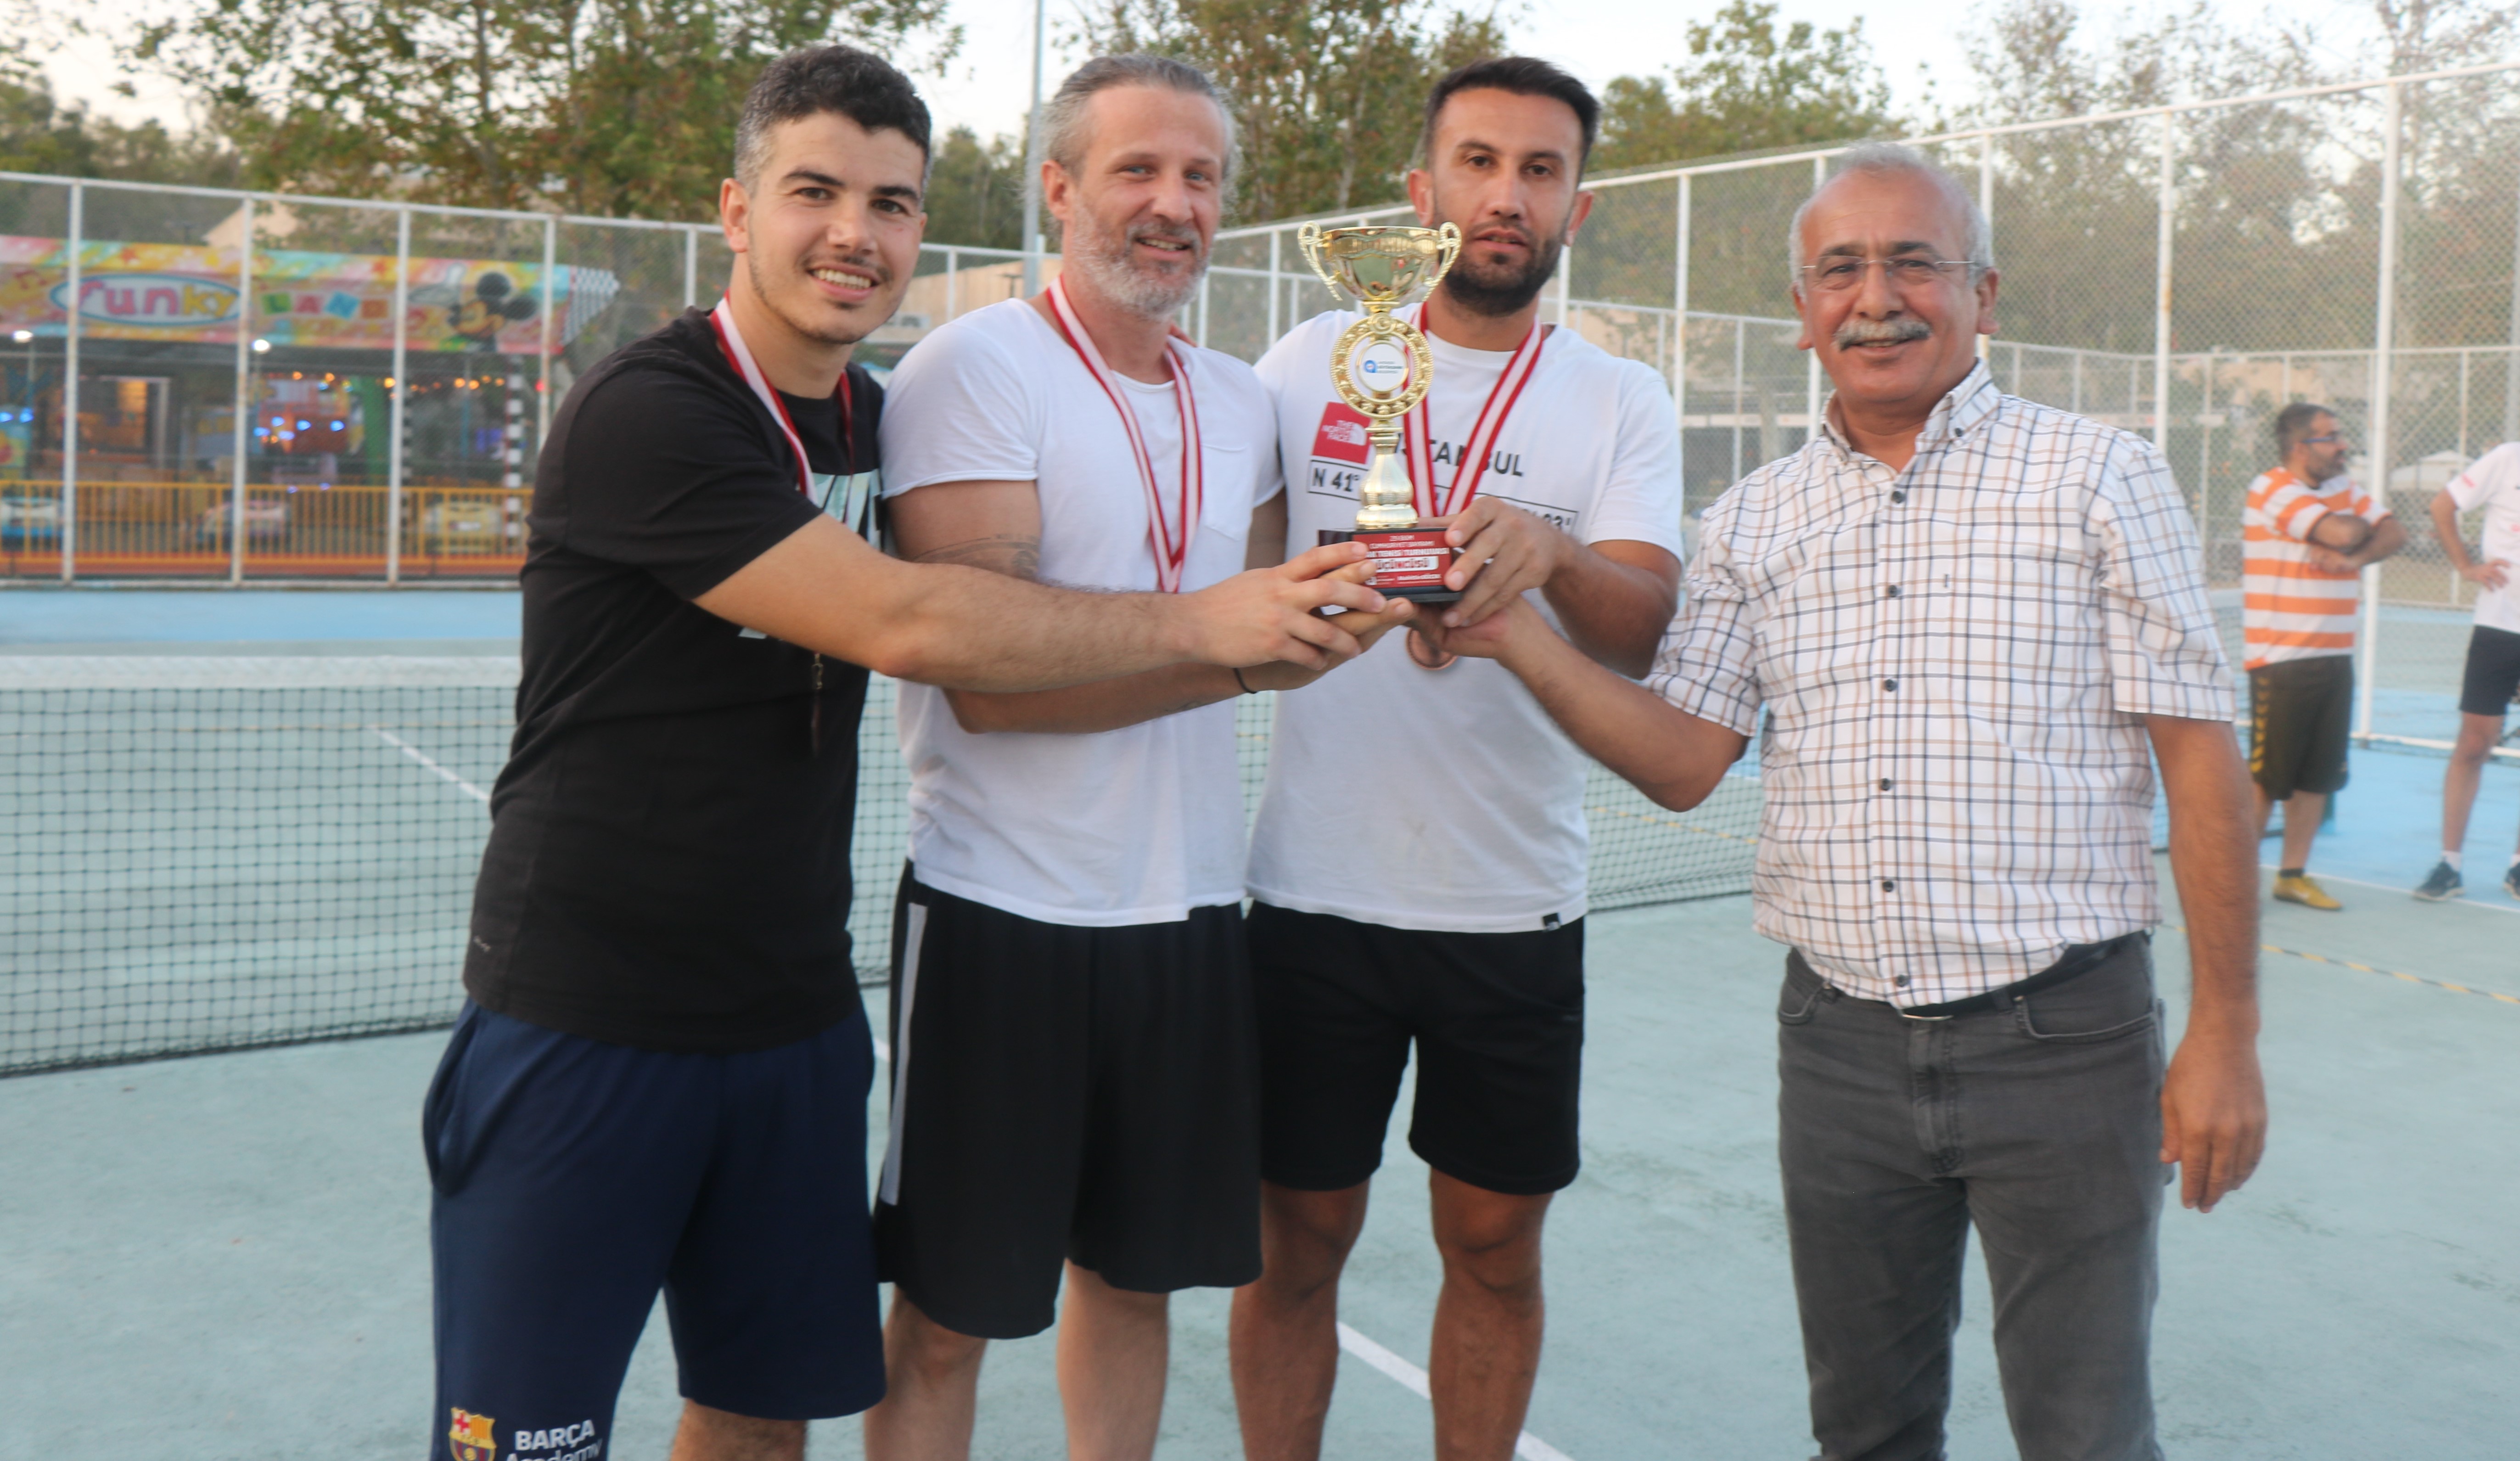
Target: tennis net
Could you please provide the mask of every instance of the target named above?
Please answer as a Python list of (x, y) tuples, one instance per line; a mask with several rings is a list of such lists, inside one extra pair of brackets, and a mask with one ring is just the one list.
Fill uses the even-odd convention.
[[(518, 661), (498, 658), (200, 657), (0, 657), (0, 1074), (430, 1027), (453, 1020), (474, 877), (488, 825), (486, 799), (508, 751)], [(1586, 797), (1594, 829), (1592, 906), (1604, 908), (1746, 890), (1758, 813), (1757, 781), (1735, 775), (1696, 812), (1668, 813), (1597, 768)], [(852, 928), (862, 981), (884, 974), (892, 897), (907, 846), (906, 772), (895, 741), (893, 685), (876, 680), (864, 721)], [(1245, 805), (1254, 804), (1266, 764), (1271, 697), (1238, 703)]]

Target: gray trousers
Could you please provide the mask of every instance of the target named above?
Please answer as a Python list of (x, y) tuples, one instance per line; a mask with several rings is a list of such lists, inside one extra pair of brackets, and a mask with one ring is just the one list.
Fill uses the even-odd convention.
[(1780, 1003), (1780, 1152), (1787, 1222), (1810, 1382), (1814, 1431), (1825, 1461), (1941, 1461), (1968, 1228), (1974, 1223), (1985, 1247), (1994, 1305), (1994, 1337), (2009, 1419), (2022, 1461), (2153, 1461), (2159, 1457), (2148, 1371), (2150, 1318), (2158, 1283), (2156, 1240), (2166, 1170), (2158, 1160), (2164, 1051), (2147, 943), (2138, 938), (2093, 970), (1995, 1010), (1925, 1023), (1828, 986), (1797, 953), (1789, 956)]

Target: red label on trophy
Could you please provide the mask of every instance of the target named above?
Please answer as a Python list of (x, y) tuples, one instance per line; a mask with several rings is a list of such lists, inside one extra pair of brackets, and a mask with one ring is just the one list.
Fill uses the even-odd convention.
[(1453, 602), (1461, 596), (1443, 581), (1459, 553), (1446, 542), (1444, 528), (1404, 528), (1352, 531), (1322, 530), (1318, 535), (1323, 544), (1352, 540), (1367, 545), (1374, 566), (1373, 587), (1387, 597), (1405, 598), (1419, 602)]

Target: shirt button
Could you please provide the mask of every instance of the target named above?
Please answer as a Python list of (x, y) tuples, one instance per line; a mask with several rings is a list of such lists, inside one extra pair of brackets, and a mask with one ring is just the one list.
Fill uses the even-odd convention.
[(1894, 977), (1893, 982), (1896, 986), (1904, 988), (1910, 984), (1911, 981), (1909, 976), (1901, 975)]
[(1896, 888), (1895, 880), (1885, 879), (1880, 882), (1881, 890), (1886, 892), (1895, 891)]
[(1882, 687), (1885, 692), (1895, 692), (1898, 686), (1898, 681), (1894, 678), (1889, 678), (1882, 681)]
[(1900, 585), (1893, 584), (1886, 588), (1886, 597), (1897, 598), (1901, 596), (1903, 591)]
[(1886, 792), (1892, 790), (1893, 782), (1891, 778), (1882, 778), (1879, 782), (1879, 791)]
[(1904, 490), (1893, 490), (1890, 495), (1890, 500), (1895, 504), (1904, 504), (1908, 496)]

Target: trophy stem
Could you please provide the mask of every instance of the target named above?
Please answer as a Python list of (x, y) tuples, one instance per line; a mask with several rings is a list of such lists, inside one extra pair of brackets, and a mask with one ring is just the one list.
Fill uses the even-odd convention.
[(1414, 489), (1400, 457), (1399, 433), (1395, 423), (1375, 422), (1368, 430), (1371, 458), (1368, 470), (1359, 482), (1356, 527), (1361, 531), (1414, 526), (1418, 520)]

